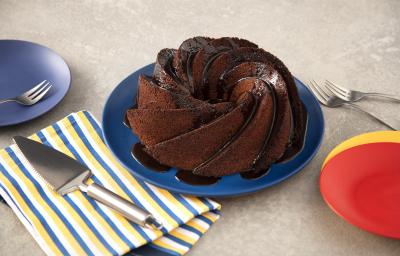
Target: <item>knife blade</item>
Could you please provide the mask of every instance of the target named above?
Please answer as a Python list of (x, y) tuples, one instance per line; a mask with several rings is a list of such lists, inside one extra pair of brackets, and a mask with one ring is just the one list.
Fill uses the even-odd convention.
[(59, 195), (63, 196), (76, 190), (80, 190), (88, 194), (89, 196), (105, 205), (110, 207), (118, 212), (128, 219), (144, 227), (162, 229), (162, 223), (147, 211), (134, 204), (111, 191), (95, 183), (90, 184), (86, 184), (87, 180), (93, 175), (90, 169), (76, 160), (61, 152), (30, 139), (20, 136), (15, 136), (13, 139), (18, 148), (28, 161), (41, 179), (51, 188), (56, 191)]

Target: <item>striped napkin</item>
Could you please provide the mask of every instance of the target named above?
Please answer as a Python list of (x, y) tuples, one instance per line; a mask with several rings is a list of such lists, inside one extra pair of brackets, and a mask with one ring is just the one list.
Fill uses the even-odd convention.
[(0, 194), (11, 208), (47, 255), (184, 255), (219, 217), (220, 205), (210, 199), (193, 197), (172, 193), (149, 184), (136, 178), (116, 160), (103, 142), (101, 129), (97, 122), (89, 112), (83, 111), (71, 114), (58, 122), (34, 134), (30, 138), (54, 148), (74, 158), (88, 166), (93, 171), (93, 177), (88, 181), (98, 183), (140, 206), (145, 208), (164, 224), (163, 230), (155, 231), (141, 227), (128, 221), (123, 217), (109, 208), (93, 200), (80, 191), (75, 191), (63, 197), (58, 195), (48, 187), (44, 183), (34, 172), (32, 168), (25, 158), (16, 147), (12, 145), (0, 151)]

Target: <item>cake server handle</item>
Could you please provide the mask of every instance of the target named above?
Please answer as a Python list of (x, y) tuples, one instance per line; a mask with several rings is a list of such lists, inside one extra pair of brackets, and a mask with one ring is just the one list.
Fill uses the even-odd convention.
[(80, 189), (85, 191), (89, 196), (107, 206), (115, 210), (122, 215), (140, 226), (159, 230), (163, 227), (162, 223), (155, 219), (152, 214), (129, 201), (125, 199), (111, 191), (95, 183), (94, 183)]

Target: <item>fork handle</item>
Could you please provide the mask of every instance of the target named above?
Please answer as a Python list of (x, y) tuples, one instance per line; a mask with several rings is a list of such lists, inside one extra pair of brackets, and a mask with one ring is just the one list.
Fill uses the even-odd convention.
[(396, 128), (393, 126), (384, 121), (380, 118), (373, 114), (365, 110), (359, 106), (355, 104), (351, 103), (345, 103), (343, 104), (352, 107), (357, 110), (365, 114), (374, 119), (380, 123), (384, 125), (393, 130), (398, 130), (400, 129)]
[(12, 99), (6, 99), (4, 100), (0, 100), (0, 104), (13, 101)]
[(377, 93), (364, 93), (364, 96), (373, 97), (379, 97), (389, 99), (396, 102), (400, 102), (400, 100), (399, 96), (389, 94)]

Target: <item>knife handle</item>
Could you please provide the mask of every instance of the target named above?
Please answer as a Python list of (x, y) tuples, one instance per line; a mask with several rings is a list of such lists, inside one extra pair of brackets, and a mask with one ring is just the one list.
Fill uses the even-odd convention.
[(158, 221), (147, 211), (134, 204), (111, 191), (97, 184), (93, 183), (94, 184), (87, 185), (86, 190), (87, 194), (94, 199), (111, 208), (118, 212), (131, 221), (144, 227), (148, 227), (152, 228), (161, 229), (163, 225)]

